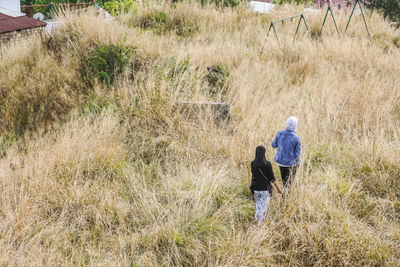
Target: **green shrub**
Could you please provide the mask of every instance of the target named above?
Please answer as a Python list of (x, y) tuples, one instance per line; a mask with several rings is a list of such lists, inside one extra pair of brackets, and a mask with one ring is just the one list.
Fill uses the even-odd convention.
[(156, 33), (160, 34), (164, 34), (172, 32), (178, 35), (178, 36), (187, 37), (192, 35), (199, 30), (198, 29), (197, 21), (188, 17), (184, 15), (170, 15), (162, 11), (153, 10), (138, 17), (135, 17), (128, 21), (128, 25), (132, 27), (139, 27), (146, 30), (153, 29)]
[(116, 45), (111, 44), (109, 45), (103, 44), (99, 44), (89, 55), (84, 57), (81, 68), (81, 77), (83, 81), (89, 85), (93, 85), (94, 78), (97, 78), (106, 83), (109, 89), (113, 83), (118, 75), (123, 72), (124, 68), (127, 64), (129, 60), (135, 53), (136, 48), (130, 45), (127, 46), (122, 44)]
[(165, 24), (170, 21), (170, 17), (165, 13), (161, 11), (155, 11), (153, 12), (147, 13), (140, 17), (138, 21), (132, 23), (133, 25), (131, 26), (138, 26), (143, 29), (158, 28), (162, 28), (162, 25)]
[(373, 42), (378, 46), (382, 48), (382, 50), (386, 52), (389, 51), (390, 48), (393, 42), (394, 45), (394, 43), (391, 39), (391, 38), (388, 34), (384, 33), (376, 33), (378, 34), (374, 34), (372, 37)]
[(312, 39), (316, 40), (320, 40), (321, 38), (321, 29), (319, 25), (314, 25), (310, 27), (310, 35)]
[(9, 147), (17, 141), (18, 137), (17, 135), (11, 132), (8, 132), (4, 137), (0, 136), (0, 158), (6, 155), (6, 152), (8, 148)]
[(207, 73), (204, 77), (204, 79), (208, 86), (210, 95), (213, 96), (217, 95), (218, 93), (225, 94), (227, 89), (226, 86), (227, 80), (229, 76), (229, 70), (226, 66), (222, 65), (214, 65), (210, 67), (207, 67)]
[(398, 0), (372, 0), (370, 1), (369, 2), (369, 6), (370, 8), (379, 10), (383, 12), (383, 15), (391, 20), (400, 22), (400, 1)]
[(209, 1), (201, 0), (201, 1), (203, 4), (207, 2), (214, 2), (217, 6), (230, 7), (234, 7), (239, 5), (241, 1), (239, 0), (217, 0)]
[(135, 1), (131, 0), (113, 0), (115, 1), (110, 1), (106, 2), (103, 6), (103, 8), (113, 16), (116, 16), (122, 13), (127, 12), (132, 10), (136, 10), (137, 6), (137, 4)]
[(178, 17), (174, 17), (169, 27), (171, 31), (175, 32), (178, 36), (187, 37), (192, 35), (199, 30), (196, 22), (187, 18), (183, 16), (176, 16)]
[(393, 44), (398, 48), (400, 48), (400, 36), (395, 36), (397, 37), (393, 37), (392, 40)]

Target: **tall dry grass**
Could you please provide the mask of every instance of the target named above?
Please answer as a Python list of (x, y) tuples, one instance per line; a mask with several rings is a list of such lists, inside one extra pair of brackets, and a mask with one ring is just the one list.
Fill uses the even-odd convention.
[[(323, 12), (306, 18), (313, 36), (302, 30), (296, 42), (291, 43), (296, 24), (279, 25), (280, 47), (271, 35), (260, 55), (270, 20), (301, 13), (302, 7), (282, 6), (269, 16), (255, 14), (244, 5), (234, 9), (217, 9), (211, 6), (180, 3), (175, 5), (159, 4), (145, 5), (108, 23), (93, 14), (62, 16), (64, 26), (55, 32), (52, 40), (37, 37), (2, 49), (0, 88), (1, 181), (0, 260), (2, 265), (241, 265), (280, 265), (309, 266), (313, 265), (398, 266), (400, 254), (400, 153), (399, 126), (400, 51), (396, 43), (397, 33), (376, 13), (366, 15), (373, 38), (368, 39), (361, 18), (356, 15), (347, 33), (338, 39), (330, 21), (321, 36), (317, 31), (323, 19)], [(258, 144), (267, 146), (267, 158), (272, 161), (275, 152), (269, 147), (276, 131), (284, 127), (285, 118), (295, 114), (300, 120), (298, 131), (303, 143), (302, 162), (289, 198), (283, 203), (277, 195), (272, 201), (266, 223), (256, 228), (252, 223), (254, 207), (249, 190), (249, 165)], [(129, 63), (110, 88), (95, 74), (90, 87), (82, 79), (81, 64), (101, 44), (132, 45), (137, 48)], [(173, 105), (178, 101), (225, 101), (231, 103), (231, 121), (223, 128), (214, 125), (211, 114), (194, 123), (176, 112)], [(224, 70), (225, 78), (221, 83), (210, 83), (207, 66)], [(338, 21), (342, 30), (348, 14), (338, 14)]]

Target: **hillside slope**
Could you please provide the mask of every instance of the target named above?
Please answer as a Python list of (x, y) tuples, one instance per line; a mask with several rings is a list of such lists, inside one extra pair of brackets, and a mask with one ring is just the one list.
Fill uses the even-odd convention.
[[(306, 18), (312, 32), (308, 35), (303, 29), (293, 45), (292, 40), (296, 22), (279, 25), (280, 48), (272, 35), (266, 42), (264, 52), (260, 55), (270, 21), (302, 12), (302, 7), (282, 6), (270, 16), (257, 15), (244, 6), (223, 10), (210, 6), (180, 3), (173, 6), (152, 4), (139, 7), (109, 23), (94, 14), (66, 15), (59, 18), (64, 22), (51, 39), (47, 36), (33, 37), (17, 44), (1, 48), (0, 79), (0, 264), (5, 265), (173, 265), (215, 265), (238, 266), (280, 265), (305, 266), (319, 265), (376, 266), (398, 266), (400, 255), (400, 33), (393, 31), (377, 13), (366, 14), (372, 36), (368, 39), (361, 17), (355, 16), (347, 34), (338, 39), (330, 20), (322, 35), (318, 32), (324, 14)], [(267, 146), (267, 157), (271, 162), (275, 153), (269, 145), (290, 114), (299, 117), (298, 132), (303, 142), (302, 163), (290, 196), (284, 203), (276, 193), (271, 203), (267, 220), (261, 228), (253, 224), (254, 205), (249, 190), (249, 165), (257, 145)], [(231, 121), (219, 128), (207, 112), (196, 122), (176, 112), (175, 102), (225, 101), (231, 103)], [(338, 22), (342, 31), (348, 14), (339, 14)], [(219, 70), (222, 74), (208, 73), (207, 67)]]

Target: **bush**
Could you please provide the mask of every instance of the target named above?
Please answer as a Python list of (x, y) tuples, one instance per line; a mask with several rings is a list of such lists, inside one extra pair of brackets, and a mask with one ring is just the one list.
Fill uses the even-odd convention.
[(321, 38), (321, 30), (320, 26), (315, 24), (310, 27), (310, 35), (312, 39), (316, 40), (320, 40)]
[(204, 77), (205, 80), (208, 86), (210, 96), (215, 96), (219, 93), (224, 94), (222, 95), (226, 94), (227, 88), (226, 84), (229, 76), (230, 75), (229, 70), (226, 66), (222, 65), (213, 65), (215, 66), (207, 67), (207, 73)]
[(116, 16), (122, 13), (127, 12), (131, 10), (135, 10), (137, 8), (137, 4), (135, 1), (131, 0), (113, 0), (115, 1), (110, 1), (105, 3), (103, 7), (103, 8), (113, 16)]
[(143, 29), (155, 28), (158, 29), (164, 28), (163, 25), (165, 25), (171, 21), (171, 18), (165, 13), (161, 11), (155, 11), (146, 14), (140, 17), (138, 21), (137, 26), (141, 27)]
[(230, 7), (235, 7), (239, 5), (241, 1), (239, 0), (217, 0), (209, 1), (201, 0), (201, 3), (204, 4), (208, 2), (214, 2), (217, 6)]
[(396, 36), (392, 38), (392, 41), (394, 45), (398, 48), (400, 48), (400, 36)]
[(370, 8), (379, 10), (383, 12), (384, 16), (394, 21), (400, 22), (400, 1), (396, 0), (371, 0), (369, 6)]
[(172, 31), (179, 36), (186, 37), (193, 35), (194, 33), (198, 31), (198, 27), (196, 22), (187, 18), (183, 16), (176, 16), (178, 17), (174, 17), (171, 24), (168, 28)]
[(106, 83), (109, 89), (113, 83), (118, 75), (123, 72), (124, 68), (128, 62), (135, 52), (136, 48), (130, 45), (126, 46), (122, 44), (116, 45), (111, 44), (109, 45), (103, 44), (99, 44), (95, 50), (91, 52), (88, 56), (84, 57), (81, 70), (81, 76), (84, 82), (85, 82), (89, 85), (92, 85), (94, 77), (98, 78), (102, 81)]
[(153, 29), (156, 33), (161, 34), (165, 34), (171, 32), (183, 37), (187, 37), (192, 35), (198, 31), (198, 25), (196, 20), (182, 14), (168, 14), (162, 11), (155, 10), (151, 10), (137, 17), (134, 17), (128, 21), (128, 25), (134, 27), (139, 27), (143, 29)]

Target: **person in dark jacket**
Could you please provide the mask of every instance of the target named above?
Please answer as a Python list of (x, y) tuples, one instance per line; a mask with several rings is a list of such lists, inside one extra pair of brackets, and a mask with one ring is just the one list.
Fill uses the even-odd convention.
[(256, 154), (255, 158), (251, 163), (252, 181), (250, 189), (254, 192), (254, 197), (256, 201), (255, 221), (260, 225), (263, 223), (268, 207), (269, 201), (272, 194), (272, 184), (274, 185), (278, 193), (282, 195), (282, 190), (276, 182), (271, 163), (265, 159), (265, 154), (266, 150), (264, 146), (258, 146), (256, 149)]
[(279, 166), (281, 174), (283, 184), (285, 188), (289, 188), (293, 180), (296, 173), (297, 168), (300, 162), (301, 146), (301, 142), (300, 138), (296, 133), (298, 121), (297, 117), (288, 117), (286, 124), (286, 130), (282, 130), (277, 133), (272, 143), (272, 147), (277, 149), (276, 155), (274, 159)]

